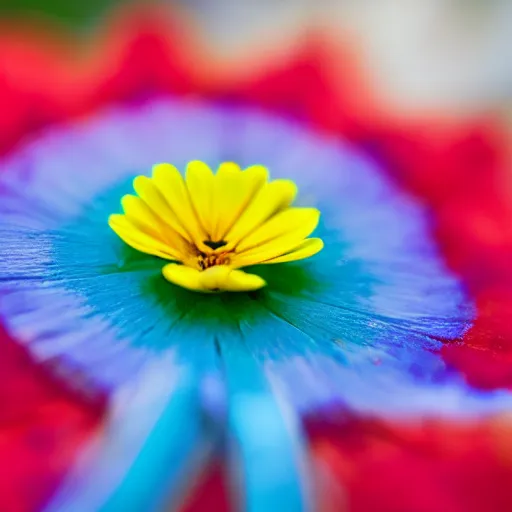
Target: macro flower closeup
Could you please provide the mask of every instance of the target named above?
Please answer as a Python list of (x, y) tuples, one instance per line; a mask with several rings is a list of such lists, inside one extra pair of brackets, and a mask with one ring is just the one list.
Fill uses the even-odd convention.
[[(422, 511), (505, 510), (512, 502), (506, 483), (512, 476), (510, 370), (505, 363), (512, 332), (507, 326), (512, 232), (504, 219), (512, 212), (501, 133), (494, 119), (401, 122), (359, 86), (364, 81), (356, 73), (328, 80), (323, 73), (333, 58), (324, 43), (306, 41), (304, 49), (257, 69), (226, 69), (166, 15), (136, 11), (114, 21), (92, 54), (79, 64), (53, 48), (42, 34), (22, 38), (9, 34), (0, 46), (0, 98), (5, 108), (6, 129), (0, 135), (0, 337), (6, 378), (0, 393), (1, 512), (35, 511), (272, 510)], [(48, 81), (42, 68), (55, 71)]]
[[(243, 107), (226, 108), (171, 98), (95, 113), (90, 119), (55, 128), (8, 156), (2, 175), (1, 314), (7, 327), (41, 362), (58, 358), (61, 365), (81, 369), (91, 385), (106, 389), (122, 402), (107, 445), (123, 445), (138, 427), (134, 448), (145, 433), (138, 423), (162, 416), (164, 441), (148, 437), (146, 447), (132, 465), (123, 460), (128, 484), (114, 495), (96, 496), (105, 477), (92, 468), (93, 482), (81, 491), (94, 500), (87, 509), (99, 509), (105, 499), (115, 511), (134, 501), (144, 510), (148, 499), (157, 506), (160, 492), (170, 491), (154, 480), (144, 493), (137, 485), (147, 464), (163, 466), (153, 477), (182, 472), (193, 453), (219, 429), (236, 438), (250, 508), (302, 508), (304, 499), (300, 467), (302, 434), (289, 428), (288, 422), (297, 423), (299, 415), (342, 401), (364, 412), (431, 411), (443, 393), (458, 400), (444, 403), (447, 410), (475, 412), (501, 406), (500, 395), (484, 399), (448, 374), (436, 382), (440, 361), (430, 353), (442, 345), (438, 338), (453, 339), (467, 330), (474, 312), (459, 282), (445, 267), (428, 232), (425, 211), (390, 181), (375, 163), (344, 142), (315, 134), (293, 122)], [(222, 201), (227, 174), (247, 181), (247, 199), (239, 182), (230, 202)], [(267, 184), (264, 166), (245, 170), (221, 163), (227, 158), (244, 166), (259, 160), (276, 178)], [(185, 183), (177, 168), (154, 161), (188, 162)], [(124, 399), (126, 389), (143, 394), (144, 403)], [(239, 291), (216, 295), (195, 293), (214, 290)], [(273, 469), (272, 480), (263, 485), (268, 469), (266, 459)], [(236, 126), (236, 141), (222, 126)], [(220, 168), (216, 174), (193, 156)], [(104, 447), (107, 466), (117, 463)], [(309, 207), (288, 207), (298, 190), (297, 203)], [(156, 403), (145, 404), (146, 395), (154, 393)], [(249, 275), (235, 268), (254, 265)], [(212, 425), (202, 426), (201, 417), (211, 417)], [(125, 213), (113, 215), (121, 201)], [(303, 241), (317, 226), (315, 239)], [(140, 171), (152, 172), (152, 178), (138, 176)], [(382, 401), (388, 395), (395, 395), (392, 403)], [(116, 449), (126, 457), (128, 446)], [(320, 237), (326, 247), (318, 253)], [(134, 188), (138, 195), (125, 194)]]

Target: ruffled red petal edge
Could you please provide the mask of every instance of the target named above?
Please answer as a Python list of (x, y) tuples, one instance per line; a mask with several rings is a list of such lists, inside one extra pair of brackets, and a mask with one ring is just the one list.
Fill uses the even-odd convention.
[[(237, 99), (300, 117), (323, 131), (340, 134), (362, 146), (384, 162), (397, 179), (432, 208), (437, 237), (450, 265), (463, 276), (478, 304), (478, 319), (462, 342), (446, 345), (442, 355), (465, 375), (470, 384), (488, 389), (512, 386), (512, 331), (508, 317), (512, 301), (512, 214), (510, 160), (504, 133), (493, 116), (463, 122), (448, 118), (418, 119), (385, 107), (372, 84), (359, 67), (353, 48), (338, 46), (321, 34), (313, 34), (273, 61), (265, 51), (246, 62), (223, 62), (212, 57), (207, 45), (180, 16), (171, 19), (168, 11), (128, 11), (115, 17), (91, 48), (36, 27), (0, 27), (0, 152), (8, 152), (21, 140), (49, 124), (85, 115), (107, 103), (130, 101), (146, 94), (170, 93), (205, 97)], [(501, 418), (477, 425), (424, 424), (405, 427), (371, 420), (339, 418), (321, 428), (312, 428), (312, 453), (317, 463), (340, 478), (324, 484), (353, 510), (482, 510), (463, 497), (463, 486), (472, 486), (469, 495), (493, 500), (487, 510), (503, 510), (502, 504), (512, 503), (505, 480), (511, 481), (511, 444), (495, 445), (496, 428), (510, 432), (510, 422)], [(31, 361), (3, 332), (0, 337), (6, 375), (0, 386), (3, 420), (14, 426), (1, 432), (0, 447), (4, 459), (16, 461), (12, 468), (0, 467), (0, 504), (3, 510), (34, 510), (49, 494), (80, 444), (97, 425), (102, 413), (101, 399), (88, 402), (78, 395), (68, 395)], [(188, 506), (197, 511), (217, 493), (218, 470), (213, 471)], [(332, 504), (321, 501), (323, 510), (331, 510)], [(16, 402), (15, 395), (23, 398), (23, 407)], [(34, 492), (23, 492), (29, 485)]]
[(75, 459), (77, 450), (98, 427), (104, 408), (103, 397), (89, 396), (65, 388), (44, 369), (34, 364), (22, 347), (14, 343), (0, 327), (0, 461), (0, 510), (7, 512), (20, 512), (40, 510), (41, 504), (47, 501), (56, 486)]
[(331, 422), (311, 425), (311, 450), (320, 474), (337, 475), (336, 479), (328, 482), (324, 495), (326, 505), (322, 510), (341, 510), (333, 507), (329, 497), (337, 494), (351, 512), (438, 512), (472, 512), (509, 510), (512, 503), (512, 490), (510, 486), (512, 475), (512, 463), (511, 418), (497, 418), (484, 422), (451, 422), (434, 420), (399, 424), (368, 418), (339, 417)]

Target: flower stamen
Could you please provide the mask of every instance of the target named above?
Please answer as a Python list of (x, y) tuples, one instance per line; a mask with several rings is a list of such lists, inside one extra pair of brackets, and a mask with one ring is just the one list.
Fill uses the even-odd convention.
[(208, 255), (201, 253), (198, 258), (198, 263), (201, 270), (206, 270), (206, 269), (216, 265), (230, 265), (230, 260), (229, 253), (213, 254)]

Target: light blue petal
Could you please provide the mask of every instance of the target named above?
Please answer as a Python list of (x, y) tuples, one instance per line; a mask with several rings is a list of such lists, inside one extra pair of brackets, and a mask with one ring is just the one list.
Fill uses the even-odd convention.
[(304, 449), (304, 440), (294, 411), (286, 406), (276, 390), (270, 387), (265, 374), (261, 366), (247, 348), (242, 336), (220, 336), (219, 341), (227, 387), (228, 423), (231, 453), (230, 458), (232, 463), (231, 474), (234, 480), (234, 487), (244, 493), (237, 498), (241, 501), (243, 510), (250, 512), (264, 512), (272, 510), (298, 512), (308, 509), (307, 479), (305, 478)]
[[(105, 223), (109, 214), (119, 209), (119, 197), (129, 190), (133, 175), (148, 172), (156, 161), (169, 161), (182, 168), (188, 160), (203, 159), (213, 166), (223, 160), (234, 160), (243, 165), (263, 164), (269, 167), (274, 178), (293, 178), (300, 187), (300, 203), (319, 207), (323, 215), (317, 233), (325, 240), (325, 250), (304, 263), (252, 269), (265, 277), (270, 285), (259, 293), (238, 295), (226, 307), (243, 312), (241, 324), (252, 333), (251, 352), (288, 393), (286, 398), (306, 413), (330, 401), (379, 412), (435, 410), (432, 394), (445, 392), (446, 402), (439, 404), (439, 411), (482, 411), (487, 398), (496, 408), (509, 406), (503, 395), (476, 392), (448, 367), (438, 353), (444, 340), (457, 339), (470, 327), (474, 311), (459, 280), (446, 268), (432, 236), (428, 210), (404, 192), (386, 175), (386, 168), (339, 139), (311, 132), (297, 123), (254, 110), (166, 100), (110, 110), (75, 126), (57, 130), (30, 144), (1, 164), (0, 239), (0, 315), (10, 329), (41, 362), (51, 361), (53, 368), (67, 368), (67, 377), (79, 369), (93, 384), (109, 391), (118, 389), (143, 365), (148, 351), (155, 354), (181, 345), (188, 349), (179, 356), (198, 365), (199, 342), (211, 319), (208, 313), (218, 298), (187, 294), (162, 281), (159, 261), (129, 255)], [(308, 380), (293, 370), (292, 361), (300, 362), (299, 368), (307, 368)], [(194, 305), (203, 314), (190, 316), (188, 310)], [(184, 322), (187, 327), (178, 335), (176, 325)]]
[(113, 398), (113, 410), (102, 432), (97, 437), (60, 491), (47, 508), (47, 512), (87, 512), (92, 511), (115, 512), (133, 510), (156, 511), (161, 510), (165, 504), (176, 503), (186, 491), (192, 472), (196, 470), (214, 441), (215, 435), (205, 417), (202, 410), (198, 383), (190, 371), (177, 367), (168, 356), (162, 356), (159, 360), (147, 365), (138, 377), (129, 385), (117, 391)]

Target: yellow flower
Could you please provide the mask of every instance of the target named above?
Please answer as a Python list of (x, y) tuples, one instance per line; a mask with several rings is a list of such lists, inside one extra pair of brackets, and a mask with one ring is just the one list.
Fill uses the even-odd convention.
[(308, 237), (317, 227), (320, 213), (316, 208), (291, 207), (298, 190), (295, 183), (289, 180), (269, 180), (267, 168), (255, 165), (244, 170), (234, 163), (221, 163), (216, 174), (203, 162), (195, 161), (188, 164), (185, 177), (172, 165), (163, 163), (154, 166), (152, 177), (138, 176), (134, 181), (135, 195), (125, 195), (121, 202), (125, 214), (110, 215), (109, 225), (125, 243), (139, 251), (173, 261), (162, 269), (164, 277), (170, 282), (191, 290), (205, 292), (257, 290), (267, 284), (260, 276), (247, 273), (238, 269), (254, 265), (282, 263), (308, 258), (323, 249), (322, 239)]

